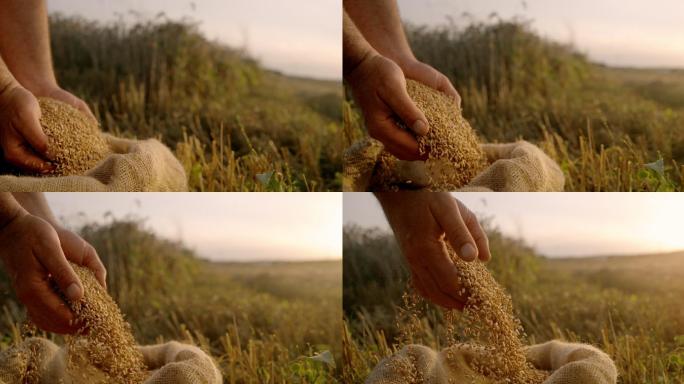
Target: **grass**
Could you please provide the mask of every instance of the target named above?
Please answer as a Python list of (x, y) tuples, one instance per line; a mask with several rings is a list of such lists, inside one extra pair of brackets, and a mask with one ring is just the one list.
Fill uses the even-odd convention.
[[(524, 21), (513, 20), (461, 25), (453, 23), (436, 27), (407, 25), (408, 36), (417, 57), (449, 76), (463, 98), (464, 115), (486, 142), (508, 142), (522, 138), (540, 146), (560, 165), (566, 176), (566, 191), (682, 191), (682, 164), (684, 159), (684, 76), (681, 70), (645, 70), (608, 67), (594, 63), (571, 47), (541, 38)], [(345, 144), (365, 134), (358, 112), (348, 99), (345, 116)]]
[[(84, 237), (96, 247), (108, 270), (108, 290), (132, 326), (137, 343), (147, 344), (176, 340), (197, 345), (211, 353), (223, 374), (225, 383), (293, 383), (310, 384), (337, 383), (341, 374), (341, 261), (258, 263), (222, 263), (203, 260), (181, 244), (160, 238), (150, 231), (139, 220), (122, 219), (103, 224), (89, 224), (80, 229)], [(7, 277), (0, 271), (0, 307), (3, 311), (0, 323), (0, 350), (21, 340), (20, 324), (24, 321), (24, 311), (14, 297)], [(50, 335), (56, 342), (61, 343), (61, 337)], [(306, 277), (307, 284), (300, 283)]]
[(130, 22), (126, 20), (105, 24), (53, 13), (49, 19), (54, 66), (61, 86), (83, 97), (90, 105), (105, 130), (127, 137), (158, 137), (175, 152), (188, 173), (190, 189), (194, 191), (317, 191), (340, 190), (341, 148), (338, 138), (341, 119), (342, 86), (340, 82), (289, 77), (263, 68), (241, 50), (210, 41), (190, 22), (169, 20), (161, 16), (155, 20)]
[[(548, 259), (538, 255), (524, 243), (504, 236), (495, 229), (489, 229), (489, 235), (493, 258), (488, 267), (498, 281), (511, 294), (517, 316), (521, 319), (529, 343), (540, 343), (554, 338), (593, 344), (610, 354), (618, 367), (620, 384), (665, 383), (679, 383), (684, 381), (684, 315), (680, 300), (684, 292), (684, 253), (627, 257), (572, 259)], [(344, 298), (345, 332), (343, 337), (344, 373), (347, 382), (361, 382), (379, 360), (401, 348), (399, 329), (395, 319), (408, 278), (407, 268), (392, 235), (380, 231), (347, 226), (344, 232)], [(441, 311), (430, 305), (421, 321), (422, 327), (414, 336), (417, 342), (436, 348), (443, 347), (447, 337)]]

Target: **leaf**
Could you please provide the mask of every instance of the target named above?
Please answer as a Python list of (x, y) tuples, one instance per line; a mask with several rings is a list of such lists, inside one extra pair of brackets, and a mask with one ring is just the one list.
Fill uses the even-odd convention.
[(268, 187), (270, 183), (274, 173), (273, 171), (268, 171), (270, 172), (261, 173), (256, 175), (256, 178), (263, 186)]
[(310, 360), (324, 363), (332, 368), (335, 368), (336, 366), (332, 353), (330, 351), (326, 350), (313, 356), (306, 358)]
[(664, 164), (664, 160), (661, 158), (656, 161), (651, 163), (649, 163), (645, 164), (646, 167), (656, 172), (661, 176), (664, 176), (665, 170)]

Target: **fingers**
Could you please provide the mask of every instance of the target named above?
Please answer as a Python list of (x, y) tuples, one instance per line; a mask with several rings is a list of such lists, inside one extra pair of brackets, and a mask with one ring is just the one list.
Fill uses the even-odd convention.
[(478, 251), (479, 259), (485, 262), (491, 260), (491, 253), (490, 253), (488, 237), (477, 219), (476, 215), (460, 201), (456, 199), (454, 199), (457, 203), (459, 210), (468, 229), (476, 244)]
[(17, 288), (17, 295), (21, 302), (25, 304), (30, 318), (37, 326), (49, 332), (64, 334), (77, 332), (78, 327), (74, 322), (74, 318), (72, 313), (62, 299), (55, 293), (47, 280), (31, 281), (21, 283)]
[(52, 276), (61, 292), (71, 301), (79, 301), (83, 296), (83, 289), (80, 280), (68, 262), (62, 250), (59, 239), (55, 233), (51, 238), (44, 238), (37, 246), (34, 256)]
[(418, 143), (412, 134), (398, 127), (393, 119), (387, 118), (380, 121), (372, 122), (368, 123), (370, 136), (381, 142), (389, 152), (399, 159), (412, 161), (421, 159)]
[(442, 291), (429, 271), (423, 268), (424, 269), (418, 269), (413, 275), (415, 283), (414, 283), (419, 293), (422, 296), (436, 304), (449, 309), (454, 309), (463, 310), (465, 301), (461, 301), (449, 295)]
[(8, 139), (4, 153), (4, 157), (7, 162), (18, 168), (22, 171), (28, 173), (38, 172), (39, 173), (47, 173), (54, 169), (54, 165), (37, 156), (34, 152), (24, 144), (14, 139)]
[(83, 253), (83, 257), (80, 264), (89, 269), (93, 271), (100, 285), (106, 289), (106, 277), (107, 273), (105, 268), (98, 255), (96, 250), (91, 245), (84, 241), (85, 249)]
[(447, 239), (460, 258), (466, 261), (474, 261), (478, 256), (478, 250), (475, 242), (469, 230), (462, 217), (455, 199), (450, 194), (437, 194), (431, 202), (429, 206), (432, 213), (435, 219), (444, 231)]
[(392, 82), (387, 84), (388, 89), (379, 94), (380, 97), (388, 106), (404, 123), (411, 131), (420, 136), (427, 134), (428, 130), (428, 121), (424, 114), (415, 104), (408, 94), (406, 87), (406, 83), (403, 77), (403, 73), (401, 73), (401, 80)]

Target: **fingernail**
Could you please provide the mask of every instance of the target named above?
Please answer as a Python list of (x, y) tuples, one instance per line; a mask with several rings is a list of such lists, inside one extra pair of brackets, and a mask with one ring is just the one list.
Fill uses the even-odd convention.
[(472, 244), (468, 243), (461, 247), (460, 254), (461, 258), (468, 261), (474, 260), (477, 256), (477, 250)]
[(427, 134), (427, 123), (422, 120), (416, 120), (414, 124), (413, 125), (412, 130), (417, 134), (422, 136), (423, 135)]
[(81, 292), (80, 288), (77, 283), (72, 283), (72, 284), (68, 286), (65, 293), (68, 299), (72, 300), (76, 300), (80, 299), (80, 296)]

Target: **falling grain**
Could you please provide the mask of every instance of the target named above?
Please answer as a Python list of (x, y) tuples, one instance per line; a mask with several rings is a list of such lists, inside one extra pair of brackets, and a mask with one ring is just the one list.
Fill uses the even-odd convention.
[(133, 384), (143, 382), (146, 376), (145, 366), (142, 355), (137, 348), (130, 326), (125, 320), (120, 310), (114, 301), (97, 281), (92, 271), (72, 263), (72, 266), (83, 283), (84, 293), (82, 300), (78, 302), (68, 303), (75, 316), (76, 321), (80, 328), (76, 335), (67, 337), (66, 343), (69, 362), (69, 369), (77, 372), (83, 363), (93, 366), (107, 375), (107, 382)]

